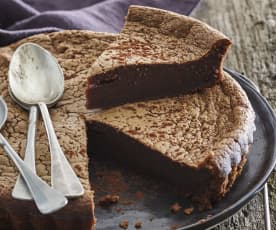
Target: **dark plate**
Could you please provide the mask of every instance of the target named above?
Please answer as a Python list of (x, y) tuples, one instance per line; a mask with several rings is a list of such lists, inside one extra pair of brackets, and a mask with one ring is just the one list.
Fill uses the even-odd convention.
[[(170, 213), (170, 206), (177, 201), (184, 208), (190, 207), (191, 203), (180, 195), (172, 185), (135, 173), (133, 170), (122, 167), (114, 162), (102, 162), (96, 159), (91, 163), (92, 173), (91, 177), (92, 183), (96, 191), (96, 209), (95, 209), (97, 221), (96, 229), (101, 230), (111, 230), (119, 228), (119, 223), (124, 220), (128, 220), (129, 224), (128, 229), (135, 229), (134, 224), (138, 221), (142, 221), (142, 229), (204, 229), (217, 224), (232, 215), (255, 196), (258, 191), (262, 188), (274, 168), (276, 161), (276, 120), (273, 111), (267, 102), (247, 79), (234, 71), (226, 70), (230, 75), (238, 81), (246, 92), (251, 102), (256, 113), (256, 125), (257, 129), (254, 135), (254, 142), (248, 157), (248, 161), (241, 175), (225, 198), (215, 205), (212, 210), (205, 211), (201, 212), (196, 210), (190, 215), (185, 215), (182, 210), (175, 214)], [(110, 207), (104, 208), (97, 204), (100, 197), (107, 194), (118, 194), (120, 197), (120, 202)]]

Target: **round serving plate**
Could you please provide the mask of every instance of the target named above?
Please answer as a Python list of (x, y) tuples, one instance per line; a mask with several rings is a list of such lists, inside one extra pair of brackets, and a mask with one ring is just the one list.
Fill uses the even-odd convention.
[[(254, 85), (242, 75), (231, 70), (225, 69), (233, 78), (237, 80), (246, 92), (256, 113), (256, 130), (254, 134), (254, 143), (252, 144), (247, 163), (242, 173), (228, 194), (210, 210), (203, 211), (199, 211), (195, 208), (193, 212), (189, 215), (185, 215), (183, 210), (192, 206), (189, 200), (185, 199), (183, 195), (179, 193), (173, 185), (141, 175), (126, 167), (122, 167), (111, 161), (102, 161), (95, 159), (90, 163), (92, 168), (91, 172), (92, 184), (96, 192), (95, 202), (96, 204), (95, 212), (97, 220), (96, 230), (108, 230), (119, 229), (119, 223), (126, 220), (128, 221), (128, 229), (135, 229), (135, 223), (139, 220), (142, 224), (142, 229), (179, 229), (183, 230), (190, 229), (205, 229), (217, 224), (231, 216), (251, 200), (264, 185), (276, 164), (276, 119), (273, 111), (266, 100), (260, 95)], [(107, 207), (103, 207), (98, 204), (100, 198), (108, 194), (115, 194), (120, 196), (120, 201), (116, 204)], [(177, 202), (183, 207), (180, 211), (174, 214), (170, 210), (171, 205)]]

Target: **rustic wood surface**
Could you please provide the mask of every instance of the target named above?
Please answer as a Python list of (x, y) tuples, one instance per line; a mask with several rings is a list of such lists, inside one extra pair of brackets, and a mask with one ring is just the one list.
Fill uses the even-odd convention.
[[(228, 55), (225, 65), (230, 68), (243, 73), (256, 83), (260, 89), (262, 94), (267, 98), (276, 112), (276, 0), (235, 0), (231, 1), (207, 0), (202, 0), (193, 13), (191, 15), (205, 22), (223, 32), (231, 38), (233, 45)], [(263, 198), (262, 193), (260, 193), (236, 214), (224, 222), (212, 229), (215, 230), (230, 230), (234, 229), (253, 230), (265, 229), (264, 220)], [(276, 229), (276, 171), (275, 169), (269, 181), (269, 191), (272, 229)]]

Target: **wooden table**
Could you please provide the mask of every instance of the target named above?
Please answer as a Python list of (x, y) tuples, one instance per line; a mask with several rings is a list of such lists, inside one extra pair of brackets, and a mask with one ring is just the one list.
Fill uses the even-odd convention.
[[(276, 112), (276, 0), (234, 0), (230, 1), (222, 0), (202, 0), (192, 14), (192, 16), (206, 22), (210, 25), (223, 32), (234, 42), (226, 60), (225, 66), (237, 71), (243, 73), (257, 84), (263, 94), (270, 103)], [(260, 193), (236, 214), (213, 229), (220, 230), (232, 230), (236, 229), (249, 230), (257, 230), (264, 229), (264, 215), (263, 198), (262, 193)], [(276, 229), (276, 169), (270, 177), (268, 185), (269, 191), (271, 219), (272, 229)]]

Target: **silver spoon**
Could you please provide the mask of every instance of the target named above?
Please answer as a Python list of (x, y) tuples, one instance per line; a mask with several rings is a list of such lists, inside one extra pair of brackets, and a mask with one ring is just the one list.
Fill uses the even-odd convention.
[[(24, 161), (33, 172), (36, 173), (35, 162), (35, 143), (36, 129), (37, 111), (37, 107), (35, 106), (31, 106), (30, 108), (29, 119), (29, 123), (27, 135), (27, 139), (25, 152)], [(32, 197), (30, 193), (25, 184), (24, 180), (20, 174), (19, 175), (16, 182), (12, 192), (12, 197), (17, 199), (26, 200), (30, 200), (33, 198)]]
[(53, 187), (69, 197), (77, 197), (83, 195), (84, 191), (83, 187), (79, 179), (76, 175), (66, 158), (60, 146), (51, 121), (47, 106), (50, 107), (56, 104), (58, 100), (62, 97), (64, 89), (64, 77), (61, 69), (55, 58), (45, 49), (33, 43), (25, 43), (17, 48), (11, 60), (8, 74), (10, 91), (16, 101), (22, 106), (27, 109), (38, 104), (44, 121), (49, 143), (51, 155), (51, 182)]
[[(66, 205), (68, 201), (63, 195), (63, 194), (50, 187), (47, 183), (42, 180), (36, 175), (30, 169), (21, 159), (19, 156), (13, 149), (1, 133), (0, 134), (0, 144), (15, 164), (23, 178), (38, 208), (42, 214), (48, 214), (60, 209)], [(8, 109), (4, 100), (0, 96), (0, 129), (2, 128), (7, 118)]]

